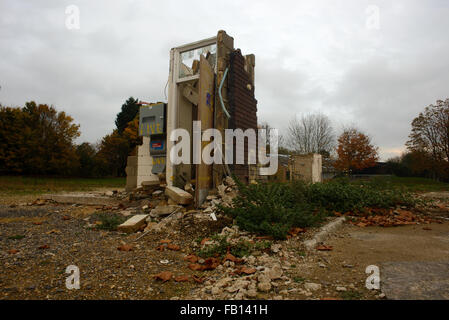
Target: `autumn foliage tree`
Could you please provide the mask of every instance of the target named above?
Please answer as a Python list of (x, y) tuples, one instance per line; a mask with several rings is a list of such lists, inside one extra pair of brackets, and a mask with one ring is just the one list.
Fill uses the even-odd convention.
[(338, 141), (337, 153), (338, 157), (334, 165), (336, 169), (347, 173), (351, 173), (355, 170), (362, 170), (362, 169), (374, 166), (378, 158), (377, 148), (371, 142), (370, 137), (354, 128), (344, 129), (344, 132), (339, 136)]
[[(444, 100), (438, 100), (435, 105), (431, 104), (412, 121), (412, 129), (406, 144), (409, 151), (415, 154), (419, 154), (424, 158), (429, 160), (422, 162), (423, 166), (430, 167), (429, 169), (432, 178), (439, 179), (443, 179), (447, 180), (449, 177), (449, 99)], [(428, 169), (423, 167), (422, 169)]]
[(4, 173), (39, 174), (71, 175), (78, 166), (78, 158), (75, 150), (74, 141), (79, 135), (79, 125), (73, 123), (73, 119), (63, 111), (59, 112), (52, 106), (29, 102), (22, 108), (0, 107), (0, 170)]
[[(142, 144), (142, 139), (138, 134), (139, 121), (137, 99), (130, 97), (122, 107), (122, 111), (117, 116), (116, 124), (117, 128), (110, 134), (106, 135), (101, 141), (97, 155), (97, 160), (100, 165), (100, 171), (103, 175), (124, 176), (127, 162), (127, 158), (137, 145)], [(132, 116), (131, 120), (126, 123), (123, 123)]]

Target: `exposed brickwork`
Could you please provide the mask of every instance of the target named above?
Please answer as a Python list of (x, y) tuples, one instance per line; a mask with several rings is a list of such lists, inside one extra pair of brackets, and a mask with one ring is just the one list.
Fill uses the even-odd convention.
[[(244, 131), (250, 128), (257, 130), (257, 101), (254, 95), (254, 86), (251, 81), (249, 74), (245, 70), (245, 59), (242, 55), (239, 49), (232, 51), (230, 58), (230, 66), (228, 84), (228, 94), (230, 109), (229, 111), (231, 116), (230, 123), (230, 128), (234, 129), (239, 128)], [(243, 182), (249, 183), (249, 172), (247, 162), (248, 152), (247, 142), (245, 138), (245, 158), (245, 165), (239, 165), (235, 164), (230, 167), (232, 172)], [(234, 158), (235, 156), (235, 148), (234, 150)]]

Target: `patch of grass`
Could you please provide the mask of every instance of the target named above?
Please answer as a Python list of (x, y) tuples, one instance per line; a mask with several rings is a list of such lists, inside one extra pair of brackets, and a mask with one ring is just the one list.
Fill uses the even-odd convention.
[(227, 252), (228, 247), (229, 245), (227, 241), (227, 238), (224, 236), (214, 235), (211, 239), (216, 243), (212, 245), (207, 245), (202, 249), (198, 252), (198, 256), (205, 258), (214, 257), (220, 257), (224, 256)]
[(89, 191), (100, 188), (123, 188), (126, 183), (126, 178), (65, 178), (43, 177), (2, 176), (0, 177), (0, 194), (9, 195), (36, 195), (50, 192), (71, 191)]
[(306, 280), (305, 278), (296, 276), (297, 277), (293, 277), (293, 281), (296, 283), (302, 283)]
[(111, 213), (102, 213), (95, 215), (95, 218), (99, 220), (101, 224), (96, 225), (96, 229), (112, 231), (115, 231), (119, 225), (126, 221), (127, 218), (119, 214)]
[(254, 242), (253, 248), (256, 250), (265, 250), (271, 248), (272, 242), (267, 240), (263, 240), (265, 241), (259, 241), (255, 243)]
[(426, 178), (416, 177), (408, 177), (386, 176), (379, 176), (368, 179), (362, 180), (353, 180), (351, 183), (361, 185), (372, 185), (377, 186), (384, 189), (403, 189), (412, 192), (416, 192), (449, 191), (449, 183), (441, 182)]
[(25, 235), (16, 235), (8, 237), (8, 239), (15, 240), (19, 240), (25, 238)]
[(247, 241), (239, 241), (238, 243), (233, 246), (230, 247), (230, 253), (237, 257), (242, 257), (251, 255), (252, 250), (253, 252), (254, 245), (251, 243)]
[(362, 298), (362, 294), (359, 292), (355, 290), (349, 290), (340, 293), (340, 297), (345, 300), (359, 300)]

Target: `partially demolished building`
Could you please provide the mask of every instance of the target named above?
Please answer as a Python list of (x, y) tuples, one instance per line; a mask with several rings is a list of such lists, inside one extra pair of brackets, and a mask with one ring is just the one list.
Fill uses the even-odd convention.
[[(182, 163), (176, 164), (172, 162), (169, 155), (175, 144), (170, 138), (173, 130), (181, 128), (188, 132), (190, 139), (210, 128), (215, 128), (221, 132), (222, 137), (226, 136), (224, 130), (238, 128), (245, 130), (251, 128), (257, 131), (257, 103), (254, 84), (255, 70), (255, 55), (242, 55), (240, 49), (234, 49), (234, 39), (223, 31), (219, 31), (217, 36), (171, 49), (168, 88), (168, 103), (159, 103), (143, 104), (140, 109), (139, 122), (139, 133), (143, 138), (143, 144), (137, 147), (135, 155), (129, 156), (126, 170), (127, 174), (127, 191), (142, 186), (162, 183), (170, 187), (177, 187), (182, 190), (187, 189), (193, 194), (194, 203), (197, 207), (204, 201), (210, 190), (221, 184), (223, 178), (233, 173), (243, 182), (248, 182), (256, 178), (257, 171), (254, 165), (247, 165), (249, 147), (244, 148), (244, 164), (218, 164), (194, 163), (193, 156), (204, 148), (204, 143), (195, 149), (195, 144), (191, 142), (190, 164)], [(193, 125), (193, 121), (200, 121), (200, 133)]]

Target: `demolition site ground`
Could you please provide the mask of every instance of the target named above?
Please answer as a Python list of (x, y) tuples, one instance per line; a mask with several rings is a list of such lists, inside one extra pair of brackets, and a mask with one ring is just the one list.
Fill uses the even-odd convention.
[[(0, 298), (5, 299), (351, 299), (449, 299), (449, 195), (445, 184), (430, 184), (414, 181), (410, 188), (420, 192), (414, 195), (428, 201), (414, 209), (399, 207), (377, 211), (368, 216), (353, 216), (349, 213), (338, 213), (329, 216), (317, 227), (291, 229), (286, 240), (276, 240), (271, 237), (246, 232), (234, 225), (231, 217), (217, 211), (215, 221), (210, 214), (218, 203), (230, 204), (228, 196), (236, 191), (233, 185), (223, 186), (221, 194), (211, 195), (201, 208), (183, 207), (180, 215), (172, 214), (154, 217), (135, 232), (127, 233), (117, 230), (117, 226), (134, 215), (151, 213), (155, 207), (176, 206), (160, 191), (126, 193), (121, 189), (123, 181), (118, 180), (105, 183), (79, 184), (83, 187), (64, 187), (44, 179), (35, 183), (33, 190), (40, 190), (37, 194), (20, 185), (19, 178), (2, 178), (0, 213)], [(75, 204), (55, 202), (39, 193), (59, 192), (63, 190), (89, 192), (94, 196), (110, 198), (111, 204)], [(365, 283), (368, 276), (366, 269), (370, 264), (380, 268), (380, 289), (368, 290)], [(306, 245), (307, 240), (315, 239), (321, 228), (345, 216), (345, 222), (337, 228), (331, 230), (312, 247)], [(80, 289), (68, 289), (66, 267), (76, 265), (80, 272)]]

